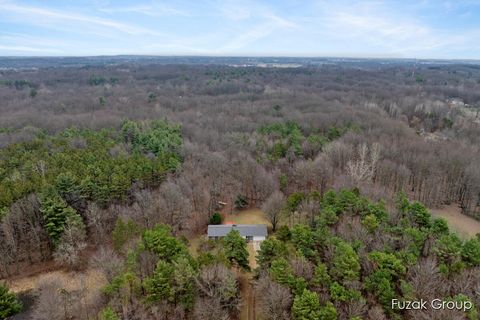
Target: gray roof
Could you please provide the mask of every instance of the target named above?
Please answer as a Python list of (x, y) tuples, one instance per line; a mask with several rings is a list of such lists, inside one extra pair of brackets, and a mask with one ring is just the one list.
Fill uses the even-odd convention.
[(239, 231), (240, 235), (244, 237), (249, 236), (261, 236), (266, 237), (268, 233), (267, 232), (267, 226), (264, 224), (250, 224), (248, 225), (244, 224), (238, 225), (208, 225), (208, 237), (223, 237), (227, 235), (232, 229)]

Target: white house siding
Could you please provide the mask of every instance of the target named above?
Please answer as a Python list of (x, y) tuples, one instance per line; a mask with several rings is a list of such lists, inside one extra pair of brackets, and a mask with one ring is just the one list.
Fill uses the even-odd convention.
[(265, 239), (265, 237), (263, 236), (254, 236), (253, 239), (253, 241), (264, 241)]

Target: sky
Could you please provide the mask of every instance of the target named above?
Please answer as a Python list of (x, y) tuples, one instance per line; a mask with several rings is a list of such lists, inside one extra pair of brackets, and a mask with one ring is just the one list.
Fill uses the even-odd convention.
[(121, 0), (40, 0), (34, 1), (0, 0), (0, 56), (81, 56), (134, 54), (147, 55), (270, 56), (408, 58), (460, 59), (480, 59), (480, 0), (390, 0), (366, 0), (362, 1), (340, 0), (274, 0), (268, 1), (230, 0), (178, 0), (174, 1), (148, 0), (131, 1)]

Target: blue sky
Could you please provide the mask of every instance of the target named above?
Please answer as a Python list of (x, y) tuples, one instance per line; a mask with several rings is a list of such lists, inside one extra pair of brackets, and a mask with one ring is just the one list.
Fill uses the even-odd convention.
[(315, 56), (480, 59), (480, 0), (451, 1), (415, 0), (382, 1), (378, 0), (351, 1), (347, 0), (278, 0), (266, 1), (190, 0), (164, 1), (150, 0), (138, 1), (78, 0), (32, 1), (0, 0), (0, 56), (22, 55), (27, 56), (113, 55), (122, 54), (184, 55)]

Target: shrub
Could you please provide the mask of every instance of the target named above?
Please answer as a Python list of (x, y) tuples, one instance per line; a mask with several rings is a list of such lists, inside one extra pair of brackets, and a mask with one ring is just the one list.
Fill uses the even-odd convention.
[(218, 225), (222, 223), (222, 218), (219, 212), (215, 212), (211, 217), (209, 223), (213, 225)]
[(276, 232), (275, 234), (278, 239), (284, 242), (289, 241), (291, 238), (291, 232), (288, 226), (284, 225), (280, 227), (279, 227)]
[(476, 266), (480, 265), (480, 241), (476, 239), (471, 239), (467, 241), (466, 241), (462, 248), (461, 252), (462, 258), (469, 266)]
[(9, 292), (9, 290), (7, 286), (1, 283), (0, 284), (0, 319), (3, 319), (13, 315), (17, 313), (22, 309), (22, 305), (21, 304), (13, 293)]
[(120, 320), (120, 319), (116, 314), (111, 307), (106, 307), (101, 311), (100, 316), (99, 315), (100, 320)]

